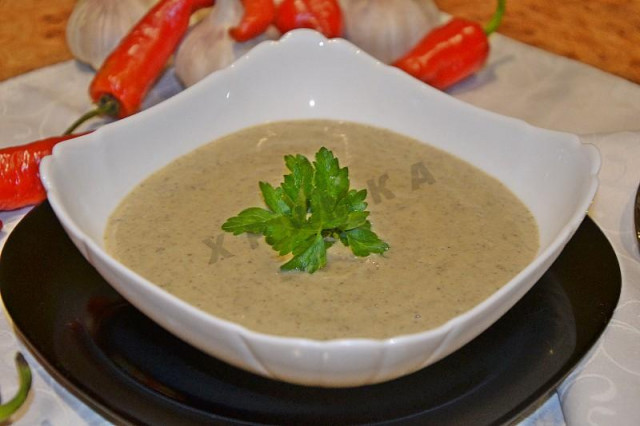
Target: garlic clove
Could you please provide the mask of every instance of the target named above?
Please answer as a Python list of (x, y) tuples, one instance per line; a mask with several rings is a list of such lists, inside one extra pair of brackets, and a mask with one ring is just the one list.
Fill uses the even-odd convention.
[(342, 0), (340, 2), (343, 11), (345, 26), (344, 37), (368, 53), (384, 63), (389, 63), (405, 54), (428, 32), (439, 24), (440, 14), (438, 9), (433, 0)]
[(176, 54), (175, 61), (175, 69), (177, 77), (186, 86), (191, 86), (214, 71), (225, 68), (260, 42), (270, 39), (275, 39), (280, 36), (275, 28), (271, 28), (262, 35), (246, 42), (237, 42), (229, 34), (229, 29), (240, 21), (244, 11), (241, 0), (217, 0), (211, 12), (192, 28), (182, 42)]
[(99, 68), (104, 60), (120, 41), (157, 0), (79, 0), (71, 13), (66, 30), (67, 43), (74, 57), (80, 61), (88, 64), (95, 69)]

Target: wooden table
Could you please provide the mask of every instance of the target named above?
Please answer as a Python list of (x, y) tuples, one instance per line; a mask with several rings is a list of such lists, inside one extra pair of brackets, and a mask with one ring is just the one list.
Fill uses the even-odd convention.
[[(508, 0), (506, 14), (499, 32), (512, 38), (567, 57), (573, 58), (640, 84), (640, 0)], [(65, 43), (65, 25), (76, 0), (0, 0), (0, 81), (28, 71), (72, 58)], [(496, 2), (485, 0), (434, 0), (442, 11), (486, 23), (492, 12)]]

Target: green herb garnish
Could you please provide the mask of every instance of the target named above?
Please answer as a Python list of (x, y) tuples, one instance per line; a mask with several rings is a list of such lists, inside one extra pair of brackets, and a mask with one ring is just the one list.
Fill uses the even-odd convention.
[(24, 403), (26, 400), (30, 390), (32, 382), (32, 373), (28, 363), (22, 354), (18, 352), (15, 358), (15, 362), (18, 373), (19, 383), (19, 388), (14, 397), (10, 400), (0, 406), (0, 423), (8, 422), (12, 415), (16, 413)]
[(349, 247), (356, 256), (367, 256), (372, 253), (384, 253), (390, 247), (371, 230), (371, 224), (368, 219), (369, 214), (365, 200), (367, 194), (366, 190), (349, 189), (348, 167), (341, 168), (338, 160), (331, 151), (323, 147), (316, 153), (313, 165), (304, 155), (288, 155), (284, 157), (286, 167), (291, 173), (284, 176), (284, 180), (278, 188), (266, 182), (258, 183), (267, 208), (254, 207), (243, 210), (238, 215), (228, 219), (222, 226), (223, 230), (234, 234), (251, 233), (264, 235), (267, 243), (281, 255), (293, 254), (292, 258), (281, 266), (281, 270), (298, 270), (312, 273), (326, 265), (326, 250), (338, 240)]

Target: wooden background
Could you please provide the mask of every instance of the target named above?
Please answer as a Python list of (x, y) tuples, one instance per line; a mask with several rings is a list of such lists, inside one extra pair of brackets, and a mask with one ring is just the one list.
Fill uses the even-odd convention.
[[(581, 61), (640, 84), (640, 0), (508, 0), (504, 21), (499, 32), (512, 38), (549, 51)], [(76, 0), (0, 0), (0, 81), (28, 71), (72, 58), (65, 44), (65, 25)], [(496, 2), (487, 0), (434, 0), (442, 11), (486, 23), (493, 11)]]

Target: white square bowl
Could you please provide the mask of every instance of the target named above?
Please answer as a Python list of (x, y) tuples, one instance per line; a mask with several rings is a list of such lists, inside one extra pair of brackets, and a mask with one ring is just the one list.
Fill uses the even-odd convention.
[[(306, 385), (342, 387), (377, 383), (405, 375), (438, 361), (476, 337), (512, 307), (548, 269), (580, 224), (595, 193), (600, 160), (596, 148), (584, 144), (574, 135), (535, 128), (525, 123), (467, 105), (377, 61), (344, 40), (325, 38), (310, 30), (295, 30), (276, 42), (264, 42), (228, 68), (218, 72), (159, 105), (74, 140), (58, 145), (51, 156), (42, 161), (41, 174), (53, 209), (78, 249), (122, 296), (163, 327), (194, 346), (233, 365), (270, 378)], [(117, 262), (104, 251), (103, 234), (109, 215), (132, 188), (156, 170), (209, 141), (252, 125), (281, 120), (313, 118), (345, 120), (384, 127), (439, 147), (471, 163), (502, 181), (528, 206), (537, 221), (540, 235), (540, 249), (535, 259), (506, 285), (480, 304), (436, 329), (382, 340), (366, 339), (343, 339), (323, 341), (261, 334), (205, 313), (176, 298)]]

